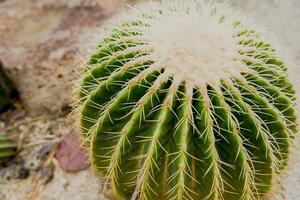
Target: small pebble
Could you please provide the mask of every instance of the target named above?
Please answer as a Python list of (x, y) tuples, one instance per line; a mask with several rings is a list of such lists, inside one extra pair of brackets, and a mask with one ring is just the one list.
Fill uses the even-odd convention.
[(21, 179), (25, 179), (29, 177), (30, 173), (29, 169), (25, 168), (21, 168), (19, 171), (19, 175), (18, 178)]

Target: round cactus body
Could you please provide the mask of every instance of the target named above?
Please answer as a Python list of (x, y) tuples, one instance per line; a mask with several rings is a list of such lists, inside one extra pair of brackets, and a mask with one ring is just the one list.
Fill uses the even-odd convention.
[(5, 162), (10, 158), (15, 155), (16, 155), (17, 144), (13, 141), (9, 139), (5, 136), (4, 135), (0, 135), (0, 164)]
[(90, 154), (93, 165), (106, 180), (106, 185), (116, 199), (158, 199), (162, 200), (181, 199), (256, 199), (259, 195), (270, 191), (276, 174), (287, 166), (292, 140), (296, 132), (296, 113), (294, 108), (295, 92), (286, 75), (287, 68), (279, 58), (274, 48), (243, 18), (224, 5), (209, 3), (193, 0), (177, 0), (161, 2), (151, 2), (134, 8), (119, 20), (101, 36), (101, 41), (86, 65), (78, 92), (79, 100), (80, 125)]

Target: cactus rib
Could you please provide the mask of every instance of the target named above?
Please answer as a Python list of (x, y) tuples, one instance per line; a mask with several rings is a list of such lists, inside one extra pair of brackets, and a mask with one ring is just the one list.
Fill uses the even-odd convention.
[(12, 140), (8, 138), (4, 135), (0, 135), (0, 164), (5, 162), (10, 158), (15, 155), (16, 155), (17, 144)]

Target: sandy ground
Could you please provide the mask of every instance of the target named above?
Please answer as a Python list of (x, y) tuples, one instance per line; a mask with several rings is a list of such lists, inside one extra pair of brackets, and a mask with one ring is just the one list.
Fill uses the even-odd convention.
[[(24, 166), (30, 169), (31, 176), (20, 179), (20, 168), (17, 173), (7, 170), (0, 171), (0, 200), (25, 200), (29, 199), (44, 200), (101, 200), (106, 198), (99, 192), (101, 180), (92, 170), (87, 170), (76, 173), (66, 173), (60, 169), (54, 159), (48, 160), (49, 156), (39, 161), (45, 163), (42, 168), (35, 167), (36, 163), (32, 166), (31, 161), (37, 159), (31, 158), (25, 162)], [(289, 59), (290, 63), (290, 76), (300, 95), (300, 39), (299, 35), (300, 31), (300, 0), (228, 0), (228, 3), (240, 8), (241, 12), (253, 17), (255, 21), (266, 27), (278, 42), (278, 44)], [(25, 134), (24, 138), (26, 146), (37, 145), (30, 142), (26, 142), (34, 140), (40, 143), (35, 151), (47, 149), (47, 145), (55, 145), (60, 138), (65, 134), (69, 132), (72, 122), (66, 122), (64, 116), (52, 119), (36, 117), (32, 118), (28, 116), (28, 121), (20, 124), (14, 124), (16, 128)], [(281, 176), (280, 181), (274, 188), (274, 192), (264, 198), (270, 200), (296, 200), (300, 199), (300, 153), (299, 148), (294, 147), (291, 163), (285, 175)], [(300, 136), (295, 142), (295, 146), (300, 147)], [(20, 119), (27, 115), (21, 114)], [(26, 133), (31, 132), (29, 137)], [(300, 106), (299, 98), (297, 102)], [(47, 173), (43, 173), (45, 169)], [(17, 118), (16, 121), (21, 121)]]

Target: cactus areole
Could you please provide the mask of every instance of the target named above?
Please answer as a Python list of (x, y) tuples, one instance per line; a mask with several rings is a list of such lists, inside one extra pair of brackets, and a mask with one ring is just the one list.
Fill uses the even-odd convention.
[(288, 163), (291, 144), (296, 132), (296, 114), (294, 106), (295, 92), (291, 83), (287, 78), (287, 67), (279, 57), (278, 53), (246, 19), (225, 5), (193, 0), (153, 1), (135, 7), (122, 16), (99, 34), (100, 41), (84, 68), (78, 91), (78, 103), (77, 108), (85, 144), (89, 151), (92, 163), (101, 176), (105, 177), (105, 188), (117, 199), (149, 199), (158, 200), (192, 199), (196, 200), (225, 199), (231, 200), (240, 199), (257, 199), (259, 195), (271, 191), (276, 175), (284, 169)]

